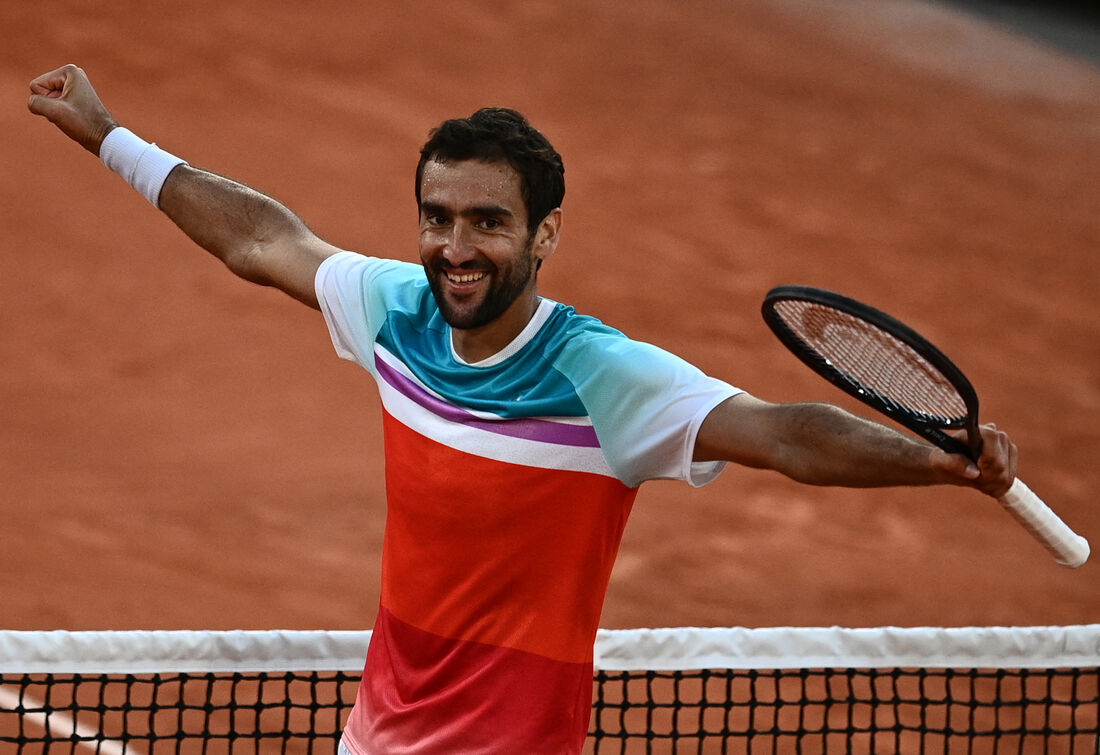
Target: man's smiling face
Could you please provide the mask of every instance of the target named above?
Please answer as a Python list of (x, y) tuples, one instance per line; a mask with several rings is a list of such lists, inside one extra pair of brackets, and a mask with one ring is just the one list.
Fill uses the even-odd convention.
[(510, 329), (516, 320), (521, 330), (532, 312), (535, 301), (536, 253), (533, 248), (534, 236), (527, 228), (527, 213), (521, 191), (521, 178), (508, 163), (473, 160), (443, 162), (431, 160), (424, 165), (419, 218), (419, 253), (432, 291), (444, 318), (453, 328), (467, 330), (484, 328), (500, 321), (502, 328)]

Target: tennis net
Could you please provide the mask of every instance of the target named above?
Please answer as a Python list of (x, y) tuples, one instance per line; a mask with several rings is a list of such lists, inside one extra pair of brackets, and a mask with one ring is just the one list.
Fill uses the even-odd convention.
[[(675, 629), (601, 630), (596, 641), (593, 710), (586, 752), (877, 753), (1097, 753), (1100, 701), (1100, 625), (1058, 627)], [(366, 632), (34, 632), (0, 631), (0, 753), (333, 753), (354, 698), (370, 634)]]

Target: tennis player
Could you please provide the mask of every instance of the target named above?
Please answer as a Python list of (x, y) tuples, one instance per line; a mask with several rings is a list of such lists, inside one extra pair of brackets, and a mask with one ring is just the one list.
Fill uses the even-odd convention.
[(538, 270), (560, 246), (565, 176), (561, 158), (544, 136), (512, 109), (487, 109), (437, 127), (423, 148), (417, 172), (420, 266), (341, 250), (319, 238), (285, 206), (244, 185), (197, 168), (118, 126), (80, 68), (69, 65), (34, 79), (28, 104), (123, 177), (201, 246), (245, 280), (276, 287), (322, 313), (338, 356), (361, 364), (376, 380), (382, 400), (388, 506), (380, 606), (357, 700), (341, 744), (349, 753), (577, 753), (582, 749), (590, 717), (593, 644), (612, 564), (639, 485), (656, 477), (706, 485), (730, 462), (774, 470), (808, 484), (856, 486), (956, 484), (999, 497), (1016, 475), (1016, 449), (1008, 437), (991, 426), (982, 427), (985, 452), (976, 464), (825, 404), (778, 404), (762, 401), (654, 346), (640, 343), (537, 292)]

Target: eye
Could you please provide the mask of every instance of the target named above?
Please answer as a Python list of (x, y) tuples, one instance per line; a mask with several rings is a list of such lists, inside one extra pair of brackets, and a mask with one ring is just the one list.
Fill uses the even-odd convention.
[(485, 230), (493, 230), (500, 227), (501, 223), (497, 218), (483, 218), (479, 223), (480, 227)]
[(443, 215), (436, 213), (430, 213), (425, 215), (425, 221), (428, 225), (436, 227), (447, 225), (447, 218)]

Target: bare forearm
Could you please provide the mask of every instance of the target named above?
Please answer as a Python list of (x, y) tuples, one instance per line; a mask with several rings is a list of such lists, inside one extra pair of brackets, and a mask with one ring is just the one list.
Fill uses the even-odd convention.
[(943, 481), (930, 464), (932, 447), (877, 423), (855, 416), (838, 407), (825, 404), (804, 403), (785, 405), (777, 409), (777, 445), (774, 468), (795, 480), (808, 484), (856, 487), (871, 487), (932, 484)]
[(188, 166), (181, 159), (144, 141), (119, 125), (102, 103), (82, 69), (69, 64), (32, 80), (28, 108), (57, 125), (66, 135), (97, 156), (160, 209), (195, 242), (221, 260), (237, 275), (253, 282), (277, 287), (310, 307), (318, 308), (313, 282), (321, 261), (339, 250), (314, 235), (296, 215), (280, 203), (240, 183)]
[(773, 404), (744, 394), (729, 400), (712, 411), (703, 424), (698, 435), (695, 452), (696, 460), (722, 459), (753, 467), (773, 469), (797, 481), (809, 484), (855, 487), (873, 487), (902, 485), (920, 485), (958, 481), (944, 474), (942, 451), (881, 425), (856, 416), (836, 406), (818, 403)]

